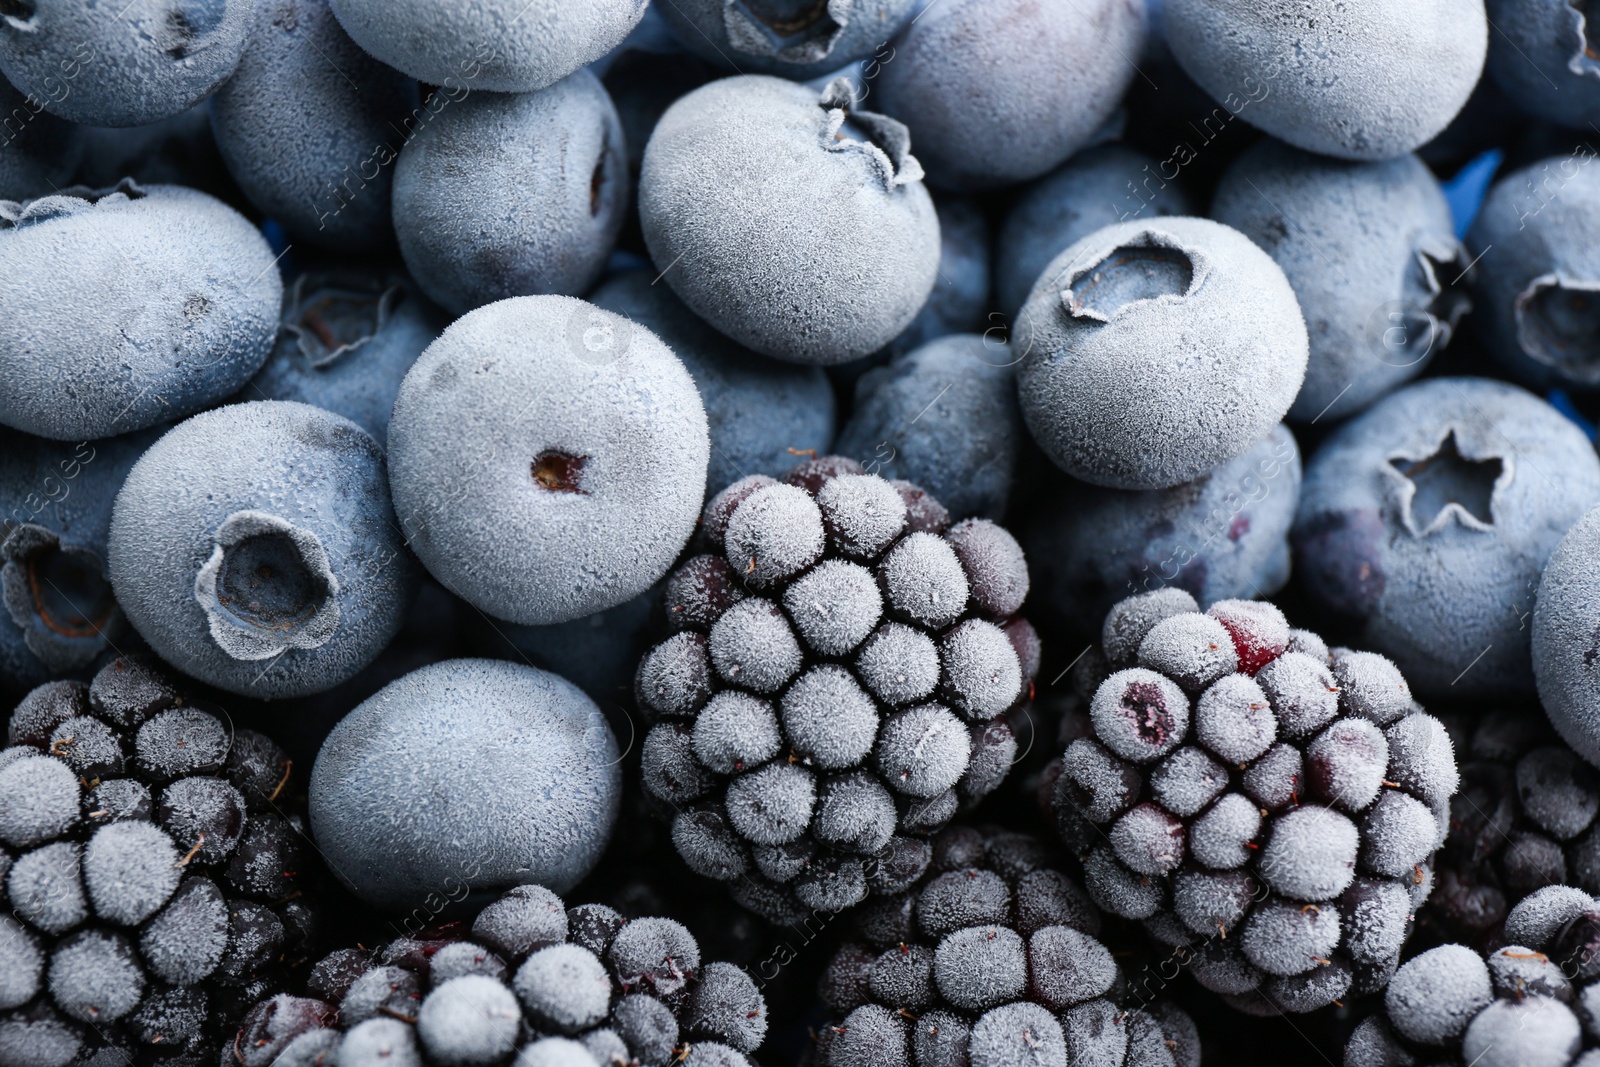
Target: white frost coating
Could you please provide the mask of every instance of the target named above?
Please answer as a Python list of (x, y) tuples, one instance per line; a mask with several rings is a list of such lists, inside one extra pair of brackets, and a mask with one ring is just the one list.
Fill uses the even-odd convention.
[[(195, 576), (195, 598), (206, 613), (211, 636), (224, 651), (238, 660), (253, 661), (268, 659), (290, 648), (318, 648), (333, 637), (339, 624), (338, 580), (331, 570), (325, 549), (315, 534), (269, 513), (244, 509), (229, 516), (218, 529), (213, 552)], [(235, 613), (218, 597), (218, 581), (228, 549), (253, 536), (278, 533), (293, 543), (303, 565), (318, 584), (322, 596), (313, 615), (291, 628), (257, 626)]]
[(830, 0), (805, 6), (748, 4), (742, 0), (674, 0), (657, 8), (684, 47), (715, 65), (757, 73), (778, 74), (798, 82), (819, 78), (869, 56), (886, 41), (890, 40), (919, 7), (917, 0)]
[(1592, 563), (1600, 556), (1600, 506), (1588, 512), (1563, 538), (1551, 556), (1540, 582), (1533, 619), (1532, 642), (1533, 664), (1540, 700), (1561, 737), (1592, 764), (1600, 765), (1600, 665), (1600, 579)]
[[(533, 626), (567, 621), (628, 601), (661, 578), (692, 534), (703, 496), (710, 447), (704, 411), (688, 371), (654, 335), (610, 313), (568, 297), (542, 296), (501, 301), (458, 318), (418, 359), (403, 383), (389, 428), (389, 463), (396, 510), (413, 550), (440, 582), (493, 616)], [(547, 487), (529, 472), (541, 454), (581, 458), (574, 491)]]
[(1303, 384), (1309, 340), (1297, 301), (1283, 270), (1243, 234), (1205, 219), (1172, 217), (1115, 224), (1095, 232), (1061, 253), (1038, 279), (1019, 319), (1015, 347), (1022, 353), (1017, 391), (1029, 432), (1059, 468), (1091, 484), (1127, 489), (1157, 489), (1189, 481), (1251, 448), (1283, 418)]
[(1391, 1023), (1405, 1038), (1429, 1045), (1441, 1045), (1461, 1035), (1475, 1014), (1490, 1003), (1493, 996), (1487, 967), (1477, 953), (1461, 945), (1445, 945), (1430, 950), (1407, 962), (1392, 978), (1385, 993), (1385, 1007)]

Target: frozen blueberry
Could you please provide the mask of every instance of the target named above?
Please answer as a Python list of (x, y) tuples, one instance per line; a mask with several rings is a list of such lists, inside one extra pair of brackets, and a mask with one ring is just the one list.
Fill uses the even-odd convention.
[(778, 79), (753, 74), (716, 81), (676, 101), (657, 125), (646, 151), (638, 196), (644, 236), (658, 270), (684, 303), (720, 331), (761, 354), (802, 363), (843, 363), (876, 351), (908, 327), (933, 290), (939, 259), (939, 224), (904, 125), (886, 116), (855, 110), (849, 82), (834, 82), (822, 93)]
[(837, 450), (858, 459), (871, 473), (913, 481), (938, 498), (956, 518), (978, 515), (998, 519), (1005, 511), (1024, 435), (1011, 364), (1014, 358), (1008, 347), (976, 334), (942, 336), (867, 373), (857, 382), (854, 413), (841, 431)]
[[(76, 126), (45, 109), (46, 96), (20, 93), (4, 77), (0, 77), (0, 114), (5, 116), (6, 141), (0, 144), (0, 199), (23, 200), (44, 195), (71, 184), (74, 170), (83, 152), (84, 142)], [(67, 83), (58, 79), (49, 88), (50, 94), (58, 96), (69, 90)]]
[(542, 626), (499, 623), (480, 618), (486, 632), (497, 645), (501, 658), (525, 659), (530, 665), (562, 674), (601, 703), (626, 701), (631, 694), (634, 672), (655, 633), (652, 622), (661, 600), (661, 589), (658, 585), (619, 605), (571, 621)]
[(1232, 114), (1299, 148), (1345, 159), (1378, 160), (1404, 155), (1438, 135), (1464, 106), (1482, 71), (1489, 38), (1483, 0), (1431, 0), (1401, 9), (1379, 0), (1312, 0), (1288, 12), (1272, 0), (1167, 0), (1164, 17), (1168, 46), (1185, 71)]
[(427, 0), (330, 0), (335, 16), (355, 42), (383, 62), (423, 82), (456, 90), (487, 90), (497, 93), (524, 92), (544, 88), (613, 50), (639, 22), (646, 8), (636, 0), (491, 0), (442, 10)]
[(311, 270), (298, 276), (286, 291), (281, 331), (266, 364), (238, 395), (238, 400), (293, 400), (323, 408), (354, 421), (381, 445), (386, 441), (388, 421), (403, 378), (422, 351), (440, 334), (445, 318), (402, 273), (354, 267)]
[(1460, 678), (1482, 697), (1530, 693), (1533, 687), (1527, 622), (1540, 573), (1561, 535), (1600, 498), (1600, 463), (1584, 433), (1546, 404), (1516, 387), (1483, 379), (1439, 378), (1412, 385), (1385, 399), (1329, 436), (1309, 465), (1292, 536), (1298, 573), (1315, 606), (1347, 621), (1359, 643), (1390, 658), (1420, 695), (1443, 694)]
[(281, 224), (289, 237), (348, 252), (370, 252), (391, 248), (390, 197), (394, 152), (389, 145), (397, 126), (413, 118), (418, 98), (414, 83), (364, 52), (341, 28), (324, 0), (294, 0), (256, 5), (250, 36), (235, 72), (211, 100), (211, 113), (217, 144), (231, 174), (255, 206)]
[(1184, 483), (1242, 454), (1268, 434), (1291, 406), (1305, 374), (1308, 340), (1296, 297), (1281, 269), (1241, 233), (1208, 220), (1176, 217), (1115, 224), (1079, 241), (1052, 262), (1035, 285), (1020, 319), (1017, 336), (1019, 400), (1031, 434), (1058, 467), (1085, 481), (1114, 488), (1157, 489)]
[(1532, 628), (1532, 656), (1539, 697), (1551, 721), (1563, 738), (1591, 763), (1600, 764), (1600, 686), (1592, 672), (1593, 651), (1600, 626), (1600, 607), (1593, 594), (1593, 562), (1600, 549), (1600, 508), (1596, 508), (1571, 528), (1555, 549), (1540, 581)]
[(393, 223), (403, 257), (419, 285), (433, 299), (456, 314), (511, 296), (584, 293), (599, 276), (620, 228), (628, 199), (628, 176), (620, 122), (608, 95), (595, 76), (585, 70), (540, 91), (519, 94), (475, 93), (446, 108), (407, 143), (394, 168)]
[(49, 103), (50, 110), (73, 121), (90, 125), (123, 127), (147, 124), (181, 112), (211, 94), (234, 72), (250, 34), (256, 5), (252, 0), (189, 0), (134, 8), (83, 4), (73, 0), (16, 0), (0, 14), (0, 72), (19, 89)]
[(1306, 321), (1311, 346), (1305, 382), (1289, 413), (1290, 420), (1343, 419), (1417, 375), (1438, 351), (1447, 345), (1468, 303), (1458, 284), (1469, 260), (1455, 236), (1449, 204), (1426, 166), (1413, 155), (1371, 164), (1330, 160), (1265, 140), (1233, 162), (1215, 194), (1210, 216), (1252, 238), (1279, 264), (1293, 287)]
[(1592, 390), (1600, 387), (1600, 259), (1594, 250), (1600, 234), (1600, 168), (1592, 168), (1593, 149), (1586, 154), (1569, 154), (1536, 162), (1502, 177), (1491, 190), (1467, 237), (1473, 255), (1481, 257), (1473, 275), (1473, 294), (1487, 349), (1513, 374), (1534, 389), (1558, 387)]
[(389, 685), (349, 714), (329, 735), (313, 769), (310, 786), (312, 828), (334, 874), (370, 903), (397, 909), (416, 905), (446, 882), (480, 889), (537, 881), (564, 892), (597, 862), (617, 813), (620, 787), (616, 742), (602, 714), (579, 689), (559, 677), (521, 665), (485, 660), (456, 660), (425, 667)]
[(834, 371), (841, 384), (855, 366), (865, 368), (883, 358), (905, 354), (939, 338), (958, 333), (981, 332), (990, 326), (991, 246), (989, 225), (976, 200), (942, 193), (933, 197), (940, 227), (941, 247), (938, 274), (934, 289), (913, 322), (878, 355)]
[(995, 261), (995, 285), (998, 308), (1013, 320), (1025, 303), (1036, 280), (1053, 259), (1077, 241), (1106, 226), (1130, 220), (1192, 214), (1190, 201), (1181, 188), (1168, 179), (1155, 159), (1119, 143), (1093, 146), (1073, 155), (1066, 163), (1028, 187), (1009, 211), (998, 236)]
[(186, 672), (229, 691), (279, 698), (324, 691), (354, 675), (380, 652), (398, 628), (415, 590), (418, 572), (400, 537), (389, 503), (382, 450), (351, 421), (305, 404), (273, 401), (228, 406), (196, 416), (163, 436), (137, 463), (120, 493), (111, 528), (109, 570), (119, 600), (135, 628), (166, 659)]
[(1290, 558), (1288, 536), (1300, 495), (1301, 457), (1293, 434), (1281, 424), (1244, 453), (1190, 482), (1166, 489), (1132, 492), (1089, 485), (1063, 475), (1052, 479), (1023, 532), (1035, 577), (1046, 596), (1039, 601), (1044, 609), (1069, 612), (1071, 628), (1078, 631), (1088, 623), (1078, 612), (1096, 619), (1120, 599), (1143, 591), (1170, 588), (1187, 591), (1206, 607), (1220, 600), (1274, 594), (1288, 581)]
[(192, 413), (230, 395), (256, 372), (271, 350), (282, 290), (271, 249), (258, 231), (237, 212), (205, 194), (176, 186), (141, 187), (127, 180), (113, 189), (91, 190), (79, 187), (25, 203), (0, 201), (0, 273), (28, 281), (10, 293), (7, 315), (0, 319), (0, 423), (60, 441), (99, 438), (140, 429)]
[(826, 374), (821, 368), (787, 365), (749, 351), (713, 329), (691, 311), (664, 284), (652, 284), (652, 272), (628, 271), (611, 277), (587, 298), (597, 306), (619, 314), (655, 334), (682, 360), (698, 387), (710, 427), (711, 450), (706, 489), (710, 495), (751, 474), (779, 477), (793, 467), (796, 455), (812, 451), (823, 455), (831, 449), (835, 431), (835, 397)]
[(1489, 79), (1522, 110), (1542, 120), (1582, 130), (1600, 115), (1600, 84), (1596, 80), (1595, 40), (1599, 29), (1590, 8), (1563, 0), (1485, 0), (1487, 14), (1496, 31), (1491, 35), (1485, 68)]
[(114, 497), (134, 463), (158, 434), (153, 430), (92, 442), (56, 442), (0, 427), (0, 545), (0, 688), (27, 689), (64, 674), (83, 672), (122, 638), (127, 627), (106, 575), (107, 539)]
[(405, 379), (389, 426), (390, 474), (396, 509), (410, 545), (436, 579), (475, 606), (498, 618), (537, 626), (567, 621), (631, 600), (659, 579), (691, 536), (703, 499), (709, 447), (704, 410), (690, 376), (659, 338), (618, 316), (569, 297), (520, 297), (479, 309), (454, 322), (420, 357)]
[(1147, 30), (1144, 5), (1098, 0), (1082, 5), (1037, 4), (1030, 0), (962, 0), (929, 5), (895, 41), (893, 60), (882, 63), (872, 83), (885, 111), (909, 125), (934, 184), (952, 188), (986, 188), (1029, 180), (1052, 170), (1085, 144), (1112, 113), (1136, 72), (1132, 58), (1142, 51)]
[(868, 57), (889, 55), (889, 42), (918, 9), (918, 0), (857, 0), (845, 3), (804, 0), (755, 0), (731, 3), (726, 0), (678, 0), (659, 9), (685, 48), (713, 63), (745, 72), (779, 75), (797, 81), (817, 78)]

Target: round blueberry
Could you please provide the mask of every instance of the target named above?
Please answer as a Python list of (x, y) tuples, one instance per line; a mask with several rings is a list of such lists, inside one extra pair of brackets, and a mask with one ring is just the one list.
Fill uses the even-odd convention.
[(732, 4), (722, 0), (679, 0), (661, 6), (660, 12), (687, 49), (715, 64), (753, 73), (780, 75), (796, 81), (818, 78), (860, 60), (887, 52), (887, 44), (920, 7), (918, 0), (857, 0), (847, 3), (806, 0), (757, 0)]

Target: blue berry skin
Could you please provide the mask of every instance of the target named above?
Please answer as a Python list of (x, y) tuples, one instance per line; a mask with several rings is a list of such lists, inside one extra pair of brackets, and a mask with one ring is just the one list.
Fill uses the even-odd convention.
[(1446, 693), (1459, 676), (1485, 699), (1530, 695), (1534, 686), (1527, 621), (1541, 572), (1560, 538), (1600, 497), (1600, 462), (1585, 434), (1543, 401), (1511, 385), (1477, 378), (1437, 378), (1410, 385), (1378, 403), (1331, 435), (1310, 460), (1291, 538), (1297, 574), (1313, 606), (1350, 624), (1352, 644), (1392, 658), (1420, 697)]
[(420, 578), (390, 508), (382, 448), (351, 421), (305, 404), (266, 400), (218, 408), (193, 417), (168, 432), (139, 459), (117, 497), (109, 538), (109, 574), (118, 599), (133, 626), (161, 657), (187, 674), (230, 692), (271, 700), (322, 692), (350, 678), (375, 658), (400, 627)]
[(396, 164), (393, 195), (394, 225), (403, 257), (413, 276), (430, 297), (457, 315), (499, 299), (527, 295), (583, 293), (598, 279), (621, 226), (628, 201), (629, 182), (622, 131), (616, 110), (598, 79), (586, 70), (539, 91), (519, 94), (465, 93), (440, 111), (404, 148)]
[(1105, 489), (1062, 477), (1049, 484), (1022, 537), (1044, 605), (1059, 605), (1074, 628), (1082, 628), (1084, 619), (1099, 620), (1122, 598), (1171, 586), (1190, 592), (1204, 611), (1217, 601), (1271, 596), (1286, 584), (1290, 570), (1289, 533), (1302, 487), (1301, 457), (1292, 433), (1281, 424), (1246, 452), (1192, 482), (1168, 489), (1137, 492)]
[(126, 181), (114, 191), (77, 189), (24, 203), (0, 201), (0, 276), (27, 281), (9, 288), (6, 314), (0, 317), (0, 422), (39, 436), (70, 441), (115, 436), (187, 415), (229, 396), (255, 373), (271, 350), (282, 293), (272, 251), (259, 232), (230, 207), (202, 193), (176, 186), (141, 187)]
[(83, 151), (72, 183), (95, 189), (109, 187), (128, 177), (143, 185), (163, 184), (188, 186), (229, 202), (237, 201), (240, 194), (223, 161), (212, 129), (209, 101), (202, 101), (189, 109), (149, 125), (127, 128), (76, 126)]
[(614, 275), (588, 297), (595, 305), (625, 317), (659, 337), (684, 364), (698, 387), (710, 428), (711, 448), (705, 488), (708, 498), (743, 477), (757, 473), (779, 478), (795, 466), (797, 454), (813, 450), (819, 455), (829, 454), (836, 430), (835, 395), (826, 373), (821, 367), (802, 367), (775, 361), (750, 351), (711, 328), (683, 304), (666, 285), (653, 284), (653, 271), (630, 271)]
[(270, 358), (238, 395), (237, 400), (290, 400), (311, 404), (352, 420), (382, 445), (386, 444), (388, 420), (406, 372), (447, 323), (447, 315), (426, 299), (403, 273), (364, 266), (315, 267), (298, 276), (286, 292), (280, 331)]
[(958, 333), (982, 333), (990, 323), (986, 317), (990, 304), (991, 272), (990, 266), (991, 242), (988, 223), (975, 201), (964, 197), (940, 194), (933, 199), (940, 226), (941, 246), (937, 281), (932, 293), (912, 323), (885, 348), (884, 354), (892, 357), (914, 350), (938, 338)]
[(1318, 156), (1266, 139), (1245, 152), (1226, 172), (1213, 200), (1211, 217), (1251, 237), (1283, 269), (1298, 298), (1311, 342), (1306, 380), (1288, 415), (1292, 421), (1337, 420), (1359, 411), (1420, 373), (1437, 351), (1447, 345), (1468, 304), (1464, 291), (1450, 286), (1465, 270), (1469, 259), (1456, 239), (1449, 205), (1428, 168), (1412, 154), (1374, 163), (1354, 163)]
[(106, 577), (107, 539), (114, 498), (134, 463), (159, 434), (155, 429), (93, 442), (55, 442), (0, 427), (0, 628), (0, 690), (26, 690), (62, 675), (82, 675), (121, 638), (126, 625)]
[(210, 95), (234, 72), (250, 32), (256, 0), (175, 0), (169, 3), (140, 5), (86, 4), (79, 0), (31, 0), (7, 6), (0, 18), (0, 72), (23, 92), (47, 101), (52, 112), (80, 124), (126, 127), (148, 124), (179, 113)]
[(1125, 145), (1113, 143), (1085, 149), (1026, 189), (1011, 208), (999, 233), (994, 266), (997, 308), (1009, 319), (1015, 319), (1041, 273), (1061, 252), (1095, 231), (1118, 222), (1192, 214), (1190, 199), (1178, 185), (1161, 177), (1157, 160)]
[(632, 676), (653, 635), (652, 614), (660, 599), (660, 586), (654, 587), (619, 605), (568, 622), (542, 626), (496, 623), (490, 633), (501, 638), (493, 650), (500, 656), (557, 673), (578, 685), (595, 700), (609, 707), (631, 703)]
[(588, 873), (603, 852), (620, 806), (621, 780), (617, 743), (598, 707), (573, 684), (546, 671), (502, 661), (457, 659), (426, 666), (390, 684), (345, 717), (325, 740), (312, 771), (309, 793), (312, 832), (332, 871), (363, 900), (390, 910), (405, 910), (452, 886), (496, 892), (510, 885), (538, 883), (563, 894)]
[(1289, 144), (1309, 151), (1351, 160), (1391, 159), (1411, 152), (1440, 133), (1463, 107), (1482, 72), (1489, 34), (1482, 0), (1426, 0), (1398, 7), (1387, 0), (1308, 0), (1287, 11), (1279, 0), (1166, 0), (1165, 9), (1166, 41), (1185, 72), (1232, 113)]
[(1600, 509), (1593, 509), (1568, 531), (1549, 559), (1539, 585), (1532, 629), (1533, 665), (1541, 703), (1563, 739), (1590, 762), (1600, 766), (1600, 694), (1591, 665), (1600, 628), (1600, 597), (1596, 597), (1594, 561), (1600, 554)]
[(502, 93), (519, 93), (545, 88), (603, 56), (622, 42), (643, 16), (646, 5), (640, 0), (480, 0), (441, 6), (433, 0), (330, 0), (335, 16), (356, 43), (384, 63), (424, 83), (452, 89), (458, 87)]
[(249, 41), (233, 77), (210, 100), (215, 138), (233, 178), (255, 206), (280, 223), (290, 238), (349, 252), (376, 252), (394, 245), (389, 206), (394, 152), (388, 146), (419, 103), (415, 83), (366, 54), (341, 28), (324, 0), (273, 0), (258, 4)]
[(1596, 36), (1593, 13), (1567, 0), (1484, 0), (1488, 16), (1498, 32), (1491, 34), (1485, 73), (1522, 111), (1546, 121), (1581, 130), (1600, 119), (1600, 65), (1590, 48)]
[(710, 448), (705, 411), (690, 374), (656, 335), (610, 312), (568, 297), (538, 296), (502, 301), (461, 317), (422, 354), (403, 382), (389, 426), (390, 474), (396, 509), (411, 547), (438, 581), (487, 614), (516, 623), (545, 625), (573, 620), (634, 598), (664, 575), (692, 534), (702, 506)]
[(939, 222), (903, 125), (885, 116), (853, 109), (851, 85), (840, 79), (821, 92), (773, 77), (753, 75), (717, 80), (679, 99), (661, 118), (646, 149), (638, 194), (643, 235), (658, 270), (683, 302), (718, 330), (759, 353), (797, 363), (834, 364), (861, 358), (882, 348), (909, 326), (932, 292), (939, 264)]
[(894, 41), (894, 59), (884, 62), (873, 84), (883, 110), (907, 124), (932, 184), (950, 189), (985, 189), (1029, 180), (1048, 173), (1085, 145), (1112, 114), (1136, 73), (1131, 58), (1142, 52), (1147, 32), (1146, 0), (1090, 0), (1076, 4), (1044, 4), (1029, 0), (961, 0), (932, 4)]
[(681, 0), (658, 6), (661, 13), (686, 48), (707, 61), (742, 72), (776, 75), (797, 81), (816, 79), (876, 54), (886, 55), (889, 41), (906, 25), (918, 8), (918, 0), (856, 0), (852, 3), (818, 3), (813, 0), (758, 0), (752, 3), (731, 3), (726, 0)]
[(82, 155), (83, 140), (75, 126), (44, 109), (47, 97), (22, 94), (0, 76), (0, 117), (3, 121), (4, 138), (0, 140), (0, 199), (22, 200), (44, 195), (71, 184), (73, 171)]
[(1059, 255), (1038, 279), (1022, 313), (1014, 339), (1022, 413), (1033, 438), (1058, 467), (1083, 481), (1119, 489), (1160, 489), (1187, 482), (1241, 454), (1268, 434), (1289, 409), (1306, 373), (1308, 338), (1296, 297), (1281, 268), (1243, 234), (1207, 219), (1172, 217), (1119, 223), (1094, 232)]
[(1593, 151), (1542, 160), (1503, 177), (1493, 186), (1466, 238), (1471, 254), (1480, 258), (1472, 280), (1475, 311), (1486, 347), (1508, 371), (1531, 388), (1600, 389), (1600, 233), (1600, 167), (1595, 166)]
[(976, 516), (998, 519), (1004, 514), (1025, 433), (1016, 400), (1011, 349), (983, 335), (957, 334), (936, 339), (864, 375), (857, 384), (854, 412), (842, 431), (835, 451), (859, 460), (871, 474), (914, 483), (943, 503), (954, 519)]

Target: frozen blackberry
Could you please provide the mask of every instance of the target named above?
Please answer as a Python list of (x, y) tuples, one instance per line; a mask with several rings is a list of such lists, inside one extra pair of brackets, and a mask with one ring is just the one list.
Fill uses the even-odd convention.
[(1186, 592), (1165, 590), (1132, 597), (1113, 607), (1104, 624), (1102, 646), (1081, 679), (1088, 698), (1087, 732), (1066, 746), (1050, 799), (1062, 837), (1083, 859), (1086, 887), (1103, 910), (1144, 924), (1155, 939), (1182, 951), (1199, 983), (1254, 1014), (1311, 1011), (1344, 997), (1379, 990), (1394, 971), (1416, 911), (1432, 887), (1435, 854), (1444, 838), (1459, 777), (1451, 740), (1442, 724), (1417, 707), (1399, 670), (1382, 656), (1327, 646), (1313, 634), (1291, 629), (1279, 609), (1264, 602), (1220, 601), (1203, 614)]
[[(8, 907), (0, 923), (0, 1063), (191, 1064), (207, 1058), (251, 1002), (306, 969), (318, 942), (318, 874), (290, 783), (291, 762), (272, 740), (190, 703), (172, 679), (151, 661), (126, 656), (109, 662), (90, 682), (54, 681), (31, 691), (12, 712), (0, 768), (0, 880)], [(5, 1051), (13, 1038), (32, 1049), (20, 1060)]]
[(257, 1002), (222, 1048), (223, 1067), (339, 1064), (343, 1067), (477, 1067), (515, 1062), (520, 1067), (665, 1067), (669, 1064), (750, 1067), (746, 1056), (761, 1045), (767, 1026), (766, 1002), (751, 977), (728, 962), (702, 962), (699, 945), (687, 929), (670, 918), (628, 918), (601, 904), (566, 907), (559, 896), (539, 885), (512, 888), (477, 914), (471, 923), (449, 922), (420, 929), (372, 952), (346, 948), (324, 958), (310, 972), (306, 997), (279, 994)]
[(1151, 1004), (1129, 986), (1112, 953), (1097, 938), (1102, 918), (1084, 890), (1058, 870), (1056, 850), (1023, 835), (982, 831), (958, 824), (932, 838), (932, 860), (923, 879), (898, 895), (870, 903), (854, 916), (854, 929), (823, 974), (819, 992), (834, 1021), (816, 1034), (818, 1067), (1067, 1067), (1068, 1063), (1126, 1067), (1198, 1067), (1200, 1050), (1194, 1023), (1180, 1010), (1165, 1003)]
[(675, 633), (643, 657), (635, 682), (638, 704), (655, 720), (643, 746), (644, 786), (672, 818), (674, 843), (691, 870), (730, 883), (738, 900), (776, 922), (813, 909), (850, 907), (872, 894), (899, 892), (926, 868), (929, 834), (1000, 785), (1018, 747), (1003, 713), (1029, 699), (1037, 660), (1037, 637), (1018, 613), (1029, 589), (1026, 561), (1012, 535), (986, 519), (950, 525), (946, 510), (916, 487), (870, 475), (849, 458), (823, 456), (801, 463), (781, 482), (759, 474), (734, 483), (707, 504), (694, 555), (667, 582), (667, 615)]
[(1386, 989), (1382, 1010), (1364, 1020), (1352, 1035), (1345, 1051), (1344, 1067), (1382, 1067), (1423, 1062), (1445, 1067), (1588, 1067), (1600, 1060), (1600, 981), (1600, 899), (1570, 886), (1548, 886), (1514, 906), (1505, 920), (1505, 944), (1483, 955), (1460, 944), (1446, 944), (1415, 956), (1397, 971)]
[(1563, 884), (1600, 894), (1600, 775), (1561, 742), (1537, 708), (1446, 716), (1444, 720), (1461, 755), (1461, 788), (1451, 801), (1450, 833), (1437, 859), (1434, 892), (1422, 920), (1440, 939), (1483, 948), (1499, 943), (1507, 912), (1524, 897), (1546, 886)]

